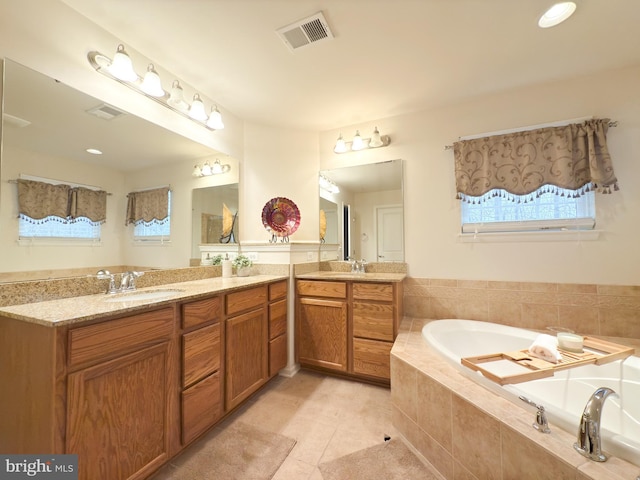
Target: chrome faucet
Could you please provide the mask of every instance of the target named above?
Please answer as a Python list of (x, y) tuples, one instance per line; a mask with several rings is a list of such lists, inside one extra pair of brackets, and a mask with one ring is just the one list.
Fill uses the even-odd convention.
[(591, 396), (587, 402), (582, 415), (577, 436), (577, 441), (573, 446), (579, 453), (588, 458), (595, 461), (603, 462), (607, 460), (607, 456), (601, 451), (601, 442), (600, 429), (602, 409), (605, 401), (610, 395), (617, 395), (615, 391), (607, 387), (599, 387)]
[(145, 272), (128, 271), (121, 274), (120, 286), (116, 288), (115, 278), (115, 274), (110, 273), (108, 270), (99, 270), (95, 276), (99, 279), (109, 279), (109, 284), (105, 293), (108, 294), (115, 294), (121, 292), (136, 290), (135, 279), (143, 275)]
[(122, 273), (121, 278), (119, 291), (122, 291), (120, 292), (135, 290), (136, 286), (135, 285), (135, 279), (143, 275), (145, 272), (130, 271)]
[(523, 396), (518, 396), (521, 400), (536, 408), (537, 409), (536, 416), (536, 421), (532, 425), (535, 429), (542, 433), (551, 433), (545, 411), (545, 406), (537, 404), (531, 400)]

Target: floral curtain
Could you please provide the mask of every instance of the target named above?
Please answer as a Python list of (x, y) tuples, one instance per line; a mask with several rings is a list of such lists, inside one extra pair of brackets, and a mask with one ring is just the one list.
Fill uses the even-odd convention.
[(132, 192), (127, 195), (128, 200), (125, 225), (134, 224), (156, 222), (160, 222), (168, 217), (169, 211), (169, 205), (168, 201), (169, 187), (162, 187), (160, 188), (136, 192)]
[(104, 223), (106, 220), (106, 202), (107, 192), (101, 190), (98, 191), (82, 187), (78, 187), (71, 190), (70, 199), (70, 210), (69, 214), (70, 218), (75, 219), (81, 217), (85, 217), (96, 223)]
[(609, 119), (594, 119), (580, 123), (557, 127), (552, 127), (461, 141), (454, 143), (455, 166), (457, 197), (467, 202), (498, 195), (507, 195), (517, 199), (531, 195), (538, 191), (562, 194), (562, 189), (574, 190), (579, 195), (594, 189), (606, 193), (611, 193), (611, 188), (619, 190), (606, 142)]
[(64, 184), (54, 184), (23, 179), (18, 179), (18, 203), (19, 215), (22, 219), (32, 222), (39, 223), (48, 217), (58, 217), (60, 222), (71, 222), (80, 217), (85, 217), (94, 223), (104, 223), (106, 219), (106, 202), (107, 192), (100, 190), (94, 190), (82, 187), (74, 187)]
[(61, 184), (56, 185), (48, 183), (22, 179), (18, 179), (18, 200), (19, 216), (25, 220), (38, 222), (50, 216), (60, 217), (62, 222), (68, 217), (71, 187), (69, 185)]

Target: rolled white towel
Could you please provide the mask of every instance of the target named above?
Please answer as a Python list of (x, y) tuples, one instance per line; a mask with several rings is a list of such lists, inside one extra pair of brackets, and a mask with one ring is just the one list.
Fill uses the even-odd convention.
[(562, 360), (562, 357), (557, 348), (557, 339), (553, 336), (545, 334), (540, 334), (534, 341), (528, 349), (528, 353), (536, 357), (555, 364)]

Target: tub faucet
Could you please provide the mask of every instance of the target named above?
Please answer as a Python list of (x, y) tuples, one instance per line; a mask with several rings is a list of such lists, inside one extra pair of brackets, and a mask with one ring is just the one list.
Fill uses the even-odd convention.
[(600, 427), (602, 410), (605, 400), (611, 395), (617, 395), (615, 391), (607, 387), (599, 387), (591, 396), (587, 402), (582, 415), (577, 436), (577, 441), (573, 446), (579, 453), (588, 458), (595, 461), (603, 462), (607, 460), (607, 456), (602, 453), (601, 446)]

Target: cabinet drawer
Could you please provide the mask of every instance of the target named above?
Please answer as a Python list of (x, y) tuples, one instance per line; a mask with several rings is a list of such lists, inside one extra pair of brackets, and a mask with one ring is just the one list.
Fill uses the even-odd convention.
[(198, 325), (212, 321), (220, 321), (221, 313), (221, 300), (219, 296), (188, 303), (182, 305), (182, 329), (189, 329)]
[(275, 283), (269, 285), (269, 301), (273, 301), (285, 297), (287, 293), (287, 280)]
[(369, 375), (385, 379), (390, 379), (390, 353), (393, 343), (364, 339), (354, 338), (353, 343), (353, 363), (354, 373), (359, 374)]
[(187, 386), (193, 383), (220, 368), (220, 362), (221, 356), (220, 352), (221, 342), (221, 323), (210, 325), (183, 335), (183, 386)]
[(182, 392), (182, 440), (183, 444), (187, 444), (214, 424), (222, 415), (221, 378), (220, 373), (216, 372)]
[(141, 347), (154, 344), (163, 339), (171, 338), (174, 328), (173, 324), (174, 316), (172, 307), (162, 309), (82, 327), (71, 329), (69, 333), (69, 354), (68, 361), (70, 367), (113, 357), (120, 354), (132, 351)]
[(391, 284), (369, 282), (367, 283), (361, 283), (353, 282), (353, 296), (354, 300), (370, 300), (391, 302), (393, 299), (393, 285)]
[(259, 307), (265, 304), (267, 297), (267, 285), (237, 292), (231, 293), (226, 296), (226, 311), (227, 315), (232, 315), (244, 311)]
[(297, 291), (298, 295), (303, 296), (327, 297), (332, 298), (346, 298), (346, 282), (341, 282), (298, 280), (297, 283)]
[(393, 341), (393, 306), (390, 304), (385, 304), (361, 302), (355, 302), (353, 305), (353, 335), (356, 337), (362, 337), (381, 340)]
[(285, 333), (287, 326), (287, 300), (282, 300), (269, 305), (269, 339), (271, 340)]
[(269, 377), (274, 376), (280, 370), (286, 366), (287, 362), (287, 335), (281, 335), (269, 342)]

